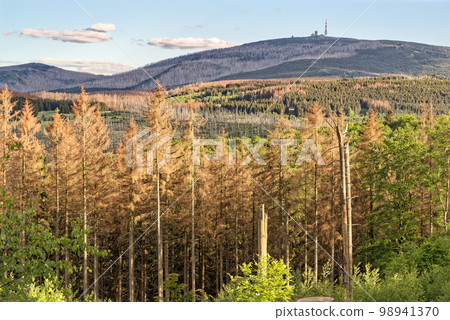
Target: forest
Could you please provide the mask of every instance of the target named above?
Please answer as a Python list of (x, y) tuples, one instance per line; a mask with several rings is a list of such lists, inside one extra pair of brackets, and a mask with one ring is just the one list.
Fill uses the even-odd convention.
[[(285, 80), (233, 81), (192, 85), (167, 91), (161, 87), (132, 99), (84, 92), (69, 97), (58, 93), (29, 96), (13, 93), (5, 86), (0, 93), (0, 132), (2, 200), (0, 222), (0, 301), (293, 301), (310, 296), (327, 296), (339, 301), (450, 301), (450, 243), (448, 239), (449, 175), (449, 80), (427, 76), (410, 79), (399, 77), (302, 81), (285, 91)], [(195, 164), (193, 142), (199, 138), (217, 139), (224, 144), (222, 159), (213, 160), (219, 145), (204, 145), (201, 149), (199, 165)], [(267, 256), (261, 255), (258, 221), (263, 207), (267, 217)], [(144, 146), (133, 141), (131, 156), (129, 142), (144, 128), (161, 135)], [(227, 117), (239, 127), (230, 134), (224, 124)], [(159, 161), (167, 155), (169, 145), (171, 160), (162, 167)], [(138, 153), (148, 160), (138, 171)], [(266, 165), (255, 162), (255, 146)], [(181, 120), (175, 115), (181, 106), (186, 114)], [(123, 126), (112, 126), (114, 116)], [(299, 142), (284, 146), (280, 140)], [(283, 146), (287, 156), (282, 159)]]

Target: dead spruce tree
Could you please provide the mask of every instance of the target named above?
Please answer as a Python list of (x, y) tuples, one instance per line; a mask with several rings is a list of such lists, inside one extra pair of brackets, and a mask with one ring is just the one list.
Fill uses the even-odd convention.
[[(109, 144), (109, 139), (108, 130), (102, 118), (98, 105), (94, 105), (89, 102), (87, 94), (82, 87), (81, 92), (78, 100), (74, 101), (73, 109), (74, 117), (74, 130), (78, 146), (78, 150), (77, 159), (79, 163), (77, 176), (80, 182), (81, 190), (81, 207), (83, 222), (83, 241), (85, 247), (83, 251), (83, 297), (85, 298), (89, 287), (88, 282), (88, 254), (87, 250), (88, 240), (88, 231), (89, 217), (96, 214), (96, 203), (100, 194), (101, 184), (99, 184), (103, 177), (104, 172), (103, 170), (106, 164), (106, 157), (103, 152)], [(98, 282), (94, 280), (94, 299), (98, 297)], [(96, 272), (98, 260), (94, 258), (94, 278), (96, 278)], [(94, 241), (96, 238), (97, 231), (94, 225)]]

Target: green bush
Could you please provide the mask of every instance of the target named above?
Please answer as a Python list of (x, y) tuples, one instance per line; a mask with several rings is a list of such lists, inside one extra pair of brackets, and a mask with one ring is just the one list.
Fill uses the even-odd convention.
[(323, 267), (323, 271), (321, 277), (315, 282), (313, 270), (308, 269), (304, 272), (296, 271), (294, 274), (294, 278), (295, 286), (294, 295), (296, 300), (306, 297), (320, 296), (325, 297), (333, 297), (337, 301), (345, 301), (345, 295), (343, 287), (330, 282), (329, 277), (330, 276), (331, 264), (329, 260), (328, 263)]
[(293, 300), (294, 286), (288, 284), (293, 281), (289, 270), (283, 262), (268, 257), (262, 259), (256, 263), (244, 263), (239, 267), (243, 275), (234, 277), (230, 275), (231, 279), (230, 283), (220, 292), (217, 301), (250, 302), (285, 302)]
[(435, 265), (430, 268), (431, 269), (426, 271), (421, 275), (419, 280), (422, 287), (424, 291), (423, 294), (423, 301), (424, 301), (450, 302), (450, 268)]
[[(44, 284), (37, 286), (34, 281), (28, 288), (27, 300), (37, 302), (63, 302), (67, 300), (63, 291), (59, 289), (56, 283), (56, 280), (45, 279)], [(68, 299), (71, 300), (73, 299)]]

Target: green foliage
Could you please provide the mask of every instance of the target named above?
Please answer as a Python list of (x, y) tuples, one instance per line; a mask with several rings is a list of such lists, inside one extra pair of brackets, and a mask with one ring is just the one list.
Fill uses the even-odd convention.
[(252, 302), (277, 302), (292, 301), (294, 286), (288, 284), (293, 280), (289, 270), (283, 262), (268, 257), (262, 259), (256, 263), (244, 263), (239, 267), (243, 275), (234, 277), (230, 275), (231, 279), (230, 283), (220, 292), (217, 301)]
[(395, 114), (392, 109), (389, 109), (386, 114), (385, 118), (386, 124), (391, 124), (395, 119)]
[(347, 110), (347, 115), (348, 117), (352, 117), (356, 114), (355, 113), (351, 107), (348, 107)]
[[(168, 275), (168, 280), (163, 283), (163, 290), (169, 292), (169, 297), (163, 297), (162, 301), (169, 302), (174, 302), (193, 301), (193, 295), (192, 291), (188, 291), (186, 294), (184, 293), (185, 285), (178, 283), (179, 279), (179, 275), (176, 273), (172, 273)], [(197, 289), (195, 293), (195, 301), (209, 301), (210, 297), (201, 289)], [(154, 296), (155, 301), (159, 301), (161, 299), (157, 296)]]
[(337, 301), (345, 301), (345, 295), (344, 288), (335, 284), (337, 283), (331, 283), (329, 277), (330, 276), (331, 264), (329, 260), (323, 268), (322, 274), (319, 280), (315, 282), (313, 270), (308, 269), (304, 272), (296, 271), (294, 274), (294, 280), (295, 286), (294, 295), (296, 300), (306, 297), (320, 296), (325, 297), (333, 297)]
[[(56, 262), (51, 258), (56, 250), (62, 252), (66, 248), (80, 256), (84, 248), (83, 241), (83, 234), (79, 221), (73, 221), (71, 238), (63, 237), (57, 238), (53, 235), (46, 222), (42, 220), (38, 220), (32, 207), (25, 208), (23, 212), (14, 209), (13, 200), (4, 198), (4, 214), (0, 215), (0, 223), (2, 227), (0, 231), (0, 252), (2, 259), (0, 266), (0, 287), (0, 301), (27, 301), (35, 296), (29, 296), (31, 289), (36, 294), (42, 290), (54, 290), (56, 283), (45, 282), (42, 288), (36, 286), (35, 279), (54, 279), (56, 275), (56, 268), (62, 270), (67, 269), (70, 274), (77, 270), (70, 261), (60, 260)], [(89, 253), (104, 255), (104, 253), (88, 246)]]
[[(399, 247), (400, 254), (391, 254), (390, 258), (385, 256), (386, 262), (384, 263), (382, 272), (377, 268), (373, 270), (369, 264), (365, 266), (365, 273), (362, 273), (359, 267), (355, 268), (355, 281), (359, 283), (376, 301), (449, 301), (450, 297), (450, 240), (446, 237), (439, 237), (428, 240), (419, 246), (412, 242), (406, 243)], [(362, 289), (358, 286), (354, 284), (354, 301), (371, 301)]]
[(414, 256), (414, 262), (419, 272), (430, 271), (435, 265), (446, 268), (450, 267), (450, 240), (446, 237), (439, 237), (427, 241), (421, 245)]
[[(44, 283), (38, 287), (34, 281), (29, 285), (27, 289), (28, 293), (27, 298), (28, 301), (43, 302), (62, 302), (66, 301), (66, 297), (63, 291), (59, 289), (56, 280), (45, 279)], [(72, 296), (69, 300), (72, 300)]]
[(379, 144), (368, 150), (364, 156), (364, 166), (367, 170), (365, 176), (365, 185), (372, 190), (371, 200), (375, 205), (368, 218), (367, 232), (365, 240), (359, 249), (365, 262), (370, 262), (376, 267), (384, 267), (379, 263), (383, 263), (392, 252), (398, 252), (400, 245), (409, 241), (416, 241), (419, 237), (418, 231), (420, 227), (419, 210), (418, 205), (423, 198), (413, 190), (419, 190), (423, 182), (424, 173), (428, 169), (424, 164), (424, 143), (418, 139), (418, 132), (407, 121), (404, 126), (400, 126), (388, 136)]
[(178, 281), (179, 275), (175, 273), (172, 273), (168, 275), (168, 280), (163, 283), (163, 289), (168, 291), (170, 296), (169, 298), (165, 298), (167, 302), (168, 301), (184, 301), (183, 292), (185, 285), (183, 284), (179, 284)]
[[(183, 293), (185, 285), (183, 284), (179, 284), (178, 281), (179, 275), (176, 273), (172, 273), (168, 275), (168, 280), (163, 283), (163, 287), (164, 291), (168, 291), (169, 293), (169, 297), (166, 297), (162, 299), (165, 301), (169, 301), (176, 302), (187, 301), (184, 299), (188, 298)], [(155, 297), (155, 299), (159, 300), (159, 297)]]
[(404, 264), (398, 272), (394, 272), (395, 267), (390, 269), (383, 280), (380, 277), (378, 269), (371, 269), (371, 265), (366, 265), (366, 273), (361, 273), (359, 268), (355, 268), (354, 280), (355, 278), (353, 301), (365, 301), (369, 302), (374, 300), (379, 302), (381, 301), (396, 302), (419, 301), (423, 293), (416, 271), (410, 271)]
[(424, 301), (450, 302), (450, 266), (445, 267), (437, 265), (433, 265), (426, 271), (422, 274), (419, 280), (422, 287), (424, 289), (423, 298)]
[(405, 128), (408, 126), (412, 127), (412, 128), (416, 129), (420, 126), (420, 122), (417, 118), (412, 115), (407, 115), (401, 117), (394, 121), (388, 122), (388, 126), (394, 131), (400, 128)]

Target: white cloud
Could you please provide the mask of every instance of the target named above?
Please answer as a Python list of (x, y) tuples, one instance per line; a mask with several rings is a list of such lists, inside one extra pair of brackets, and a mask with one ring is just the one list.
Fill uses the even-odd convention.
[(148, 45), (160, 47), (168, 49), (206, 49), (225, 48), (240, 45), (240, 44), (228, 42), (217, 38), (201, 39), (203, 38), (166, 38), (164, 39), (156, 38), (148, 41)]
[(89, 29), (92, 30), (103, 32), (112, 32), (116, 30), (116, 28), (114, 24), (107, 24), (100, 23), (92, 25)]
[(1, 32), (3, 33), (2, 34), (7, 36), (10, 35), (11, 35), (17, 32), (18, 31), (12, 30), (5, 30)]
[(135, 68), (133, 66), (102, 60), (84, 60), (80, 59), (76, 60), (69, 60), (53, 58), (44, 58), (33, 61), (36, 62), (51, 65), (75, 71), (91, 73), (98, 74), (113, 74), (128, 71)]
[(85, 43), (97, 43), (106, 41), (110, 40), (110, 36), (106, 33), (115, 30), (115, 25), (111, 24), (103, 24), (94, 24), (89, 28), (85, 29), (81, 29), (60, 31), (52, 29), (43, 28), (37, 29), (25, 29), (21, 30), (20, 35), (25, 36), (39, 38), (48, 38), (62, 41), (66, 42)]

